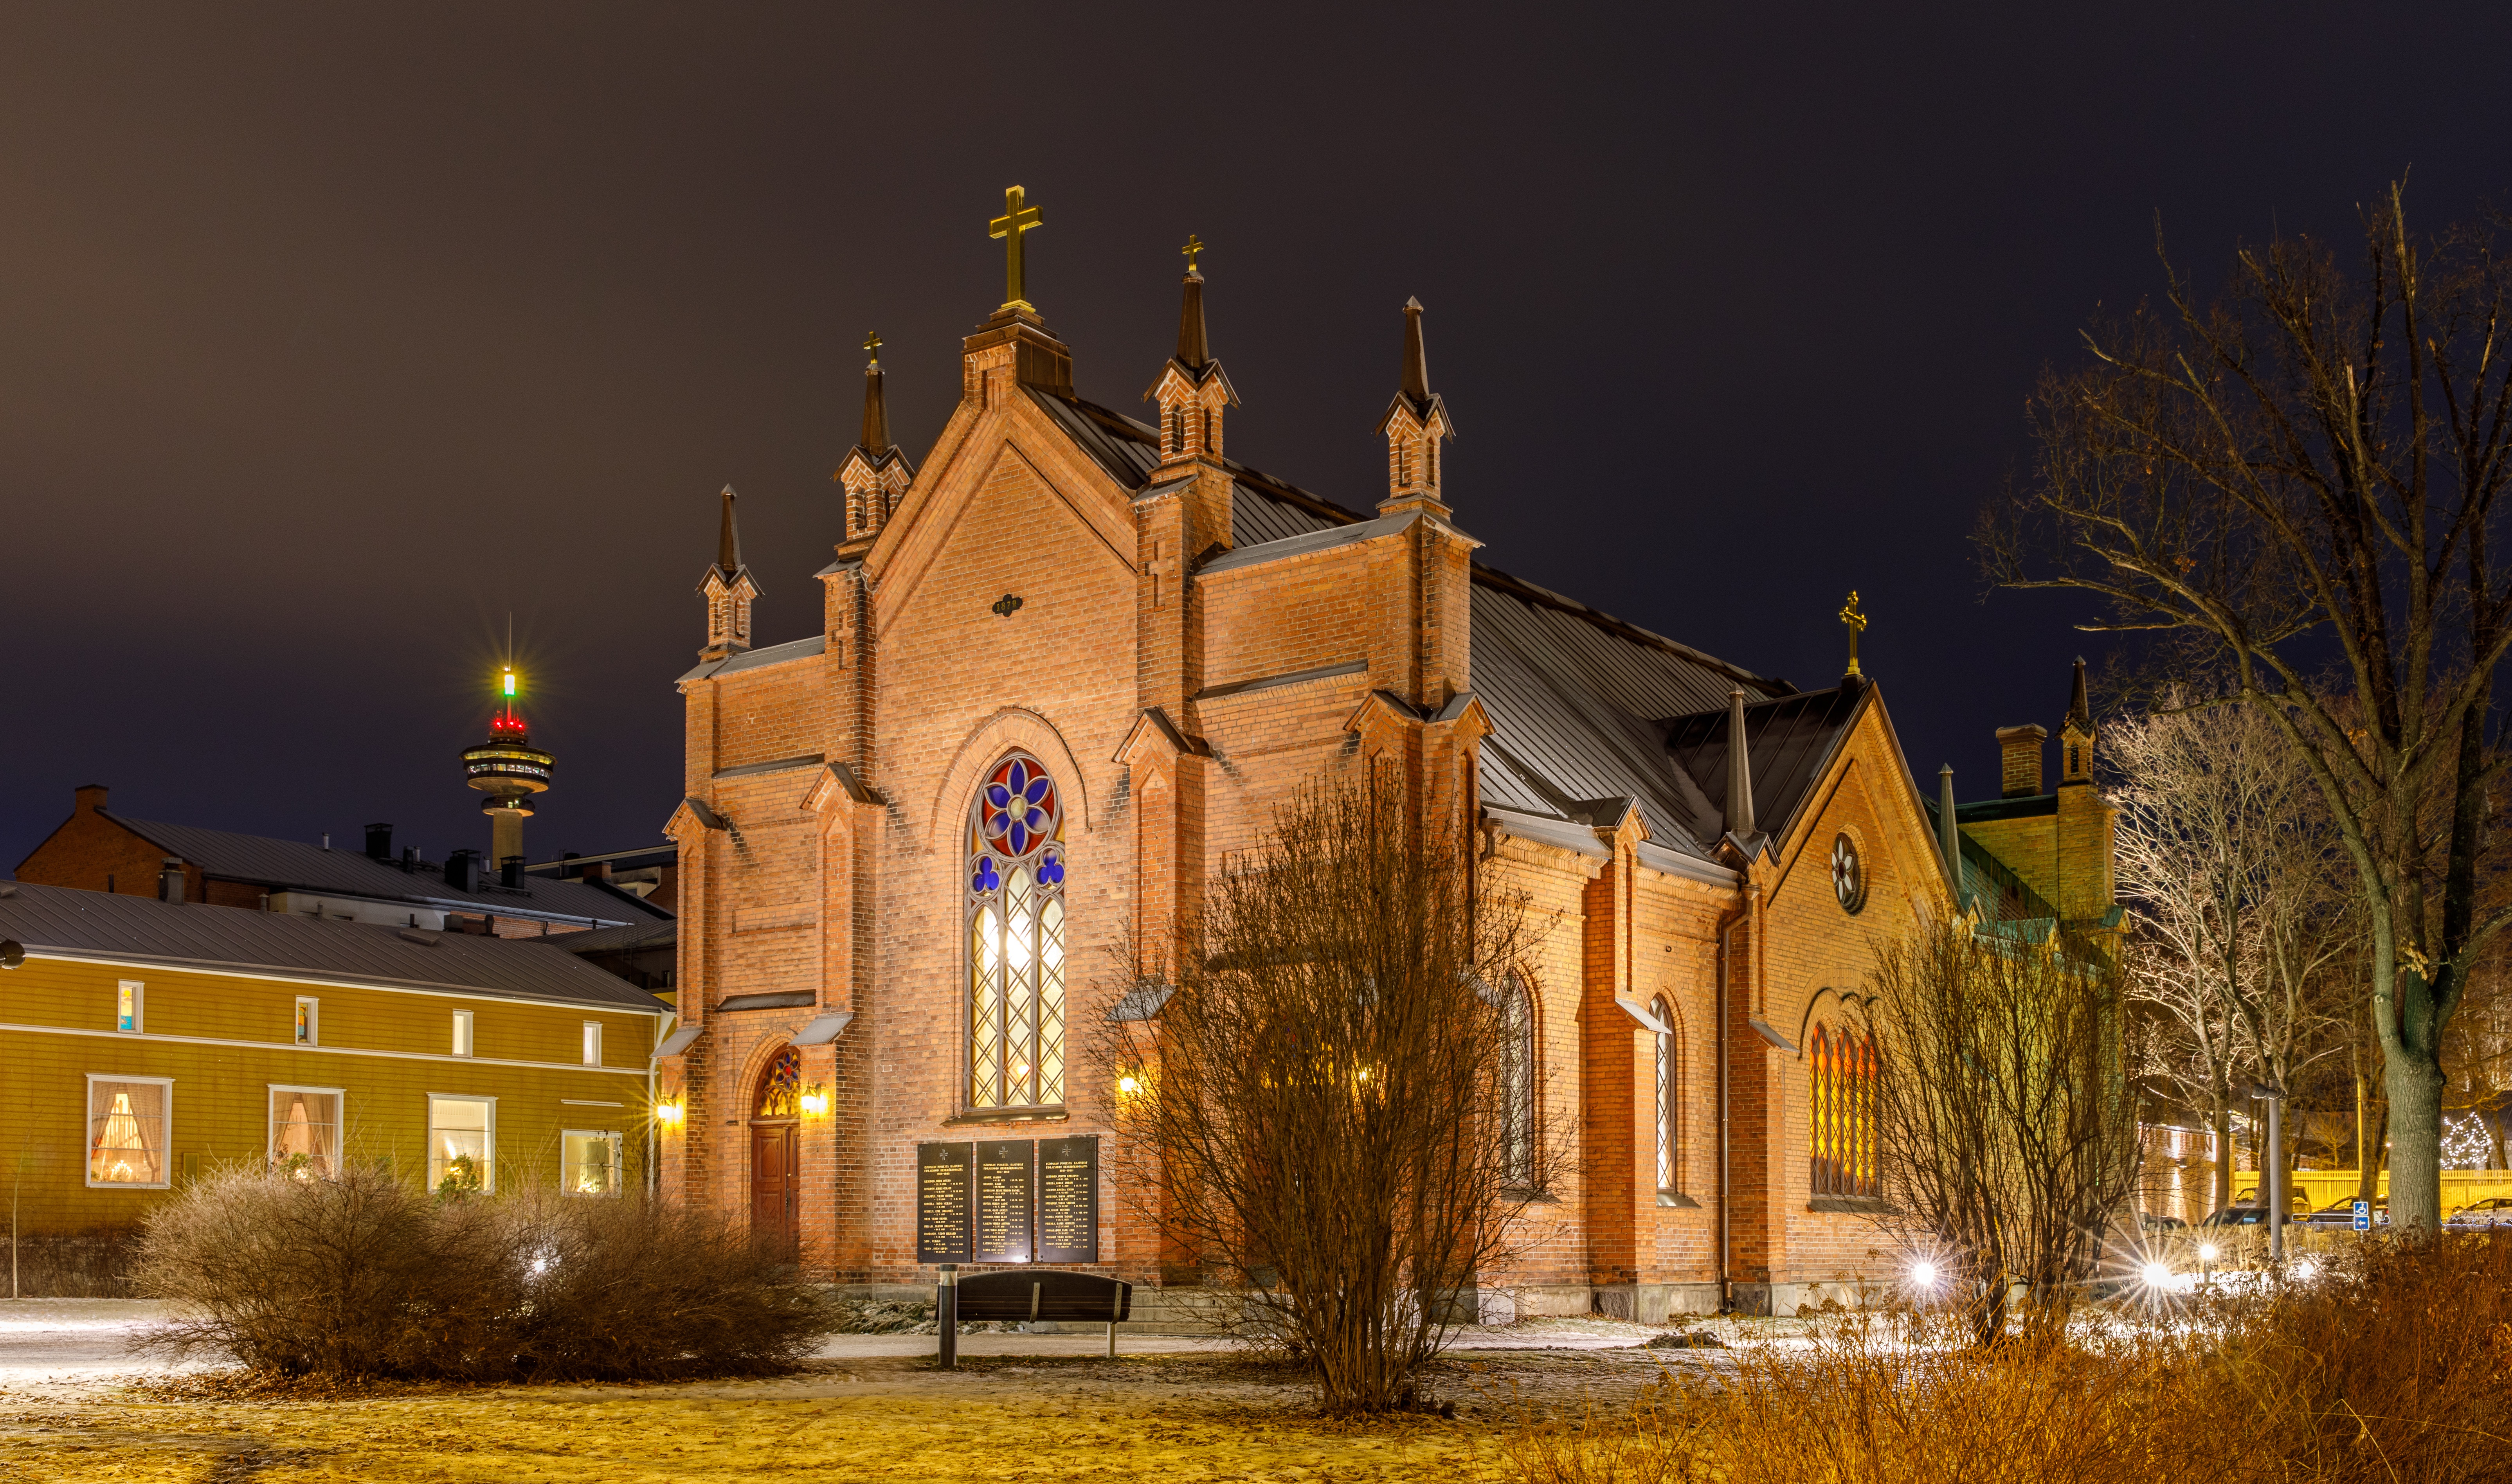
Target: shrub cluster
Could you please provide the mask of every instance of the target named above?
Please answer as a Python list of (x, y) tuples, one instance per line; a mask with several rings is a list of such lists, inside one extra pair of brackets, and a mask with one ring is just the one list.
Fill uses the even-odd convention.
[(834, 1325), (817, 1292), (797, 1285), (776, 1253), (757, 1248), (720, 1217), (632, 1194), (599, 1200), (529, 1193), (437, 1197), (368, 1167), (318, 1180), (240, 1171), (206, 1177), (155, 1210), (142, 1233), (133, 1282), (137, 1293), (173, 1303), (177, 1316), (153, 1342), (173, 1351), (220, 1350), (256, 1370), (283, 1375), (487, 1381), (642, 1380), (765, 1373), (791, 1367)]
[(1993, 1479), (2022, 1484), (2171, 1478), (2178, 1484), (2225, 1484), (2261, 1479), (2442, 1484), (2512, 1480), (2512, 1230), (2363, 1246), (2311, 1280), (2166, 1311), (2118, 1312), (2081, 1320), (2068, 1335), (1971, 1346), (1961, 1325), (1908, 1313), (1827, 1317), (1811, 1350), (1754, 1347), (1714, 1372), (1670, 1371), (1622, 1416), (1525, 1420), (1509, 1451), (1527, 1484), (1732, 1484)]

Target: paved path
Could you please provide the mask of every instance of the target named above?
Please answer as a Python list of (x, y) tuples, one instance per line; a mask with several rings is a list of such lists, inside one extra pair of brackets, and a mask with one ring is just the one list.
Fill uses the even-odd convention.
[[(165, 1306), (153, 1302), (105, 1300), (0, 1300), (0, 1383), (132, 1372), (164, 1373), (213, 1367), (213, 1360), (177, 1361), (132, 1348), (165, 1318)], [(1564, 1319), (1464, 1331), (1454, 1346), (1465, 1349), (1511, 1348), (1594, 1349), (1629, 1347), (1654, 1332), (1651, 1328), (1605, 1320)], [(963, 1355), (1087, 1356), (1105, 1354), (1104, 1333), (1030, 1334), (990, 1332), (962, 1335), (959, 1348)], [(935, 1353), (936, 1336), (916, 1334), (834, 1335), (814, 1353), (823, 1358), (911, 1357)], [(1229, 1349), (1233, 1343), (1212, 1337), (1128, 1336), (1119, 1331), (1119, 1354), (1177, 1353)]]

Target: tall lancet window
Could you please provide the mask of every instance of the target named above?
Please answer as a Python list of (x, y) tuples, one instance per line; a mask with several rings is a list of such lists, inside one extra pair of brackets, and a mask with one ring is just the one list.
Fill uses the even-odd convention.
[(968, 1107), (975, 1108), (1055, 1106), (1064, 1102), (1066, 871), (1060, 792), (1042, 765), (1026, 754), (1013, 753), (1001, 760), (986, 776), (971, 805), (966, 833), (965, 903), (968, 955)]
[(1671, 1009), (1663, 996), (1653, 1001), (1650, 1012), (1665, 1029), (1654, 1033), (1654, 1107), (1657, 1189), (1669, 1193), (1680, 1191), (1676, 1087), (1679, 1074)]

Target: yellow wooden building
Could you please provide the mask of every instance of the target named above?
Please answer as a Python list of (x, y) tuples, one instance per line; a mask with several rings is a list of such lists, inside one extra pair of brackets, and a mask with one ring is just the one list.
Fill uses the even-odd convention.
[(327, 1172), (344, 1161), (388, 1163), (401, 1177), (440, 1189), (542, 1188), (594, 1195), (644, 1183), (649, 1163), (652, 1048), (672, 1012), (656, 997), (545, 942), (430, 931), (0, 881), (0, 1203), (14, 1201), (21, 1232), (63, 1232), (135, 1224), (164, 1192), (210, 1170), (233, 1165)]

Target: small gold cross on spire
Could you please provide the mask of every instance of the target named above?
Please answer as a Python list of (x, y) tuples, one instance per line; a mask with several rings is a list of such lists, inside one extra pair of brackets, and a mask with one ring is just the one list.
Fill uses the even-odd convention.
[(1040, 209), (1025, 205), (1025, 187), (1015, 185), (1006, 189), (1004, 215), (989, 222), (991, 238), (1005, 240), (1007, 297), (1004, 308), (1034, 309), (1025, 296), (1023, 238), (1026, 232), (1043, 225)]
[(1197, 271), (1197, 256), (1204, 248), (1197, 235), (1191, 233), (1188, 241), (1181, 251), (1189, 259), (1188, 272), (1193, 273)]
[(1846, 673), (1847, 677), (1860, 677), (1861, 673), (1857, 652), (1859, 636), (1867, 626), (1867, 617), (1861, 611), (1859, 594), (1853, 590), (1850, 594), (1846, 605), (1839, 612), (1839, 620), (1849, 632), (1850, 654)]
[(883, 342), (877, 332), (870, 332), (862, 347), (874, 362), (878, 363), (878, 351)]

